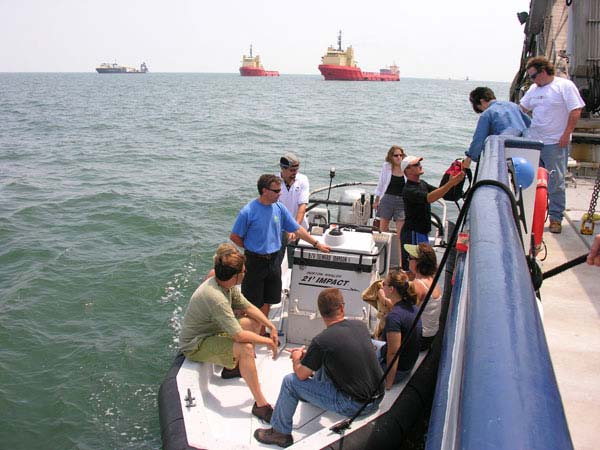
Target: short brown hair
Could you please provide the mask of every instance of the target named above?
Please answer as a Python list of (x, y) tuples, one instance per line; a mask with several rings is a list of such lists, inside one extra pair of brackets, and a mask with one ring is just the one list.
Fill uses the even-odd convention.
[(494, 92), (490, 88), (486, 87), (478, 87), (471, 91), (469, 96), (469, 100), (472, 106), (474, 111), (479, 114), (483, 111), (478, 108), (482, 99), (489, 102), (496, 99)]
[(404, 149), (397, 145), (392, 145), (386, 154), (385, 161), (391, 164), (393, 164), (393, 154), (394, 154), (396, 150), (400, 150), (405, 157), (406, 155), (406, 151), (405, 153)]
[(260, 196), (263, 192), (263, 189), (268, 188), (269, 188), (272, 183), (281, 184), (281, 178), (275, 175), (271, 174), (264, 174), (259, 177), (257, 184), (257, 188)]
[(337, 312), (344, 303), (343, 295), (339, 289), (335, 288), (326, 288), (319, 293), (318, 298), (318, 308), (320, 313), (323, 318), (331, 318), (335, 316)]
[(214, 266), (221, 265), (229, 267), (235, 269), (238, 273), (242, 272), (245, 262), (245, 256), (242, 254), (240, 252), (236, 246), (230, 243), (224, 243), (219, 246), (213, 258)]
[(541, 72), (543, 69), (549, 76), (553, 76), (555, 73), (555, 68), (553, 63), (549, 61), (546, 57), (542, 56), (539, 56), (531, 58), (527, 61), (526, 69), (530, 69), (531, 67), (535, 68), (537, 72)]

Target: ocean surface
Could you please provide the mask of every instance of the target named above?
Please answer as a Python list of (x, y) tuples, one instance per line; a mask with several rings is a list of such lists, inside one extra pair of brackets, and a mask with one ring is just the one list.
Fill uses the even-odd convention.
[(279, 156), (288, 150), (297, 154), (313, 188), (328, 185), (330, 167), (336, 167), (335, 182), (376, 181), (387, 149), (393, 144), (401, 145), (408, 153), (424, 156), (425, 179), (436, 185), (446, 167), (468, 147), (477, 119), (468, 102), (469, 91), (480, 85), (492, 87), (499, 99), (506, 99), (509, 83), (415, 79), (403, 79), (397, 83), (357, 82), (324, 82), (320, 76), (284, 75), (278, 78), (245, 78), (232, 74), (163, 74), (130, 75), (2, 73), (0, 85), (0, 449), (160, 449), (157, 390), (175, 354), (179, 326), (190, 296), (209, 269), (216, 245), (226, 241), (239, 208), (257, 195), (256, 181), (261, 173), (277, 172)]

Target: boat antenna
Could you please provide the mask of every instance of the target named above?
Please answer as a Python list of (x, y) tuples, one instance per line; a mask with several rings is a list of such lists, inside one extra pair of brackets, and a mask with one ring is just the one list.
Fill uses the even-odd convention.
[(342, 49), (342, 32), (340, 29), (338, 37), (338, 49), (341, 53)]
[(252, 44), (250, 44), (250, 58), (252, 58)]
[(329, 187), (327, 197), (327, 201), (329, 201), (331, 189), (332, 183), (332, 181), (335, 176), (335, 167), (331, 167), (330, 170), (329, 174), (330, 178)]

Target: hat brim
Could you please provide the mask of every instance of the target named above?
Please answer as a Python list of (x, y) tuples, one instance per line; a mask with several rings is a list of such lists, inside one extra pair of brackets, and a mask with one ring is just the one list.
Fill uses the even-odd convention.
[(408, 254), (414, 258), (418, 258), (419, 256), (419, 252), (418, 245), (408, 244), (404, 244), (404, 248)]

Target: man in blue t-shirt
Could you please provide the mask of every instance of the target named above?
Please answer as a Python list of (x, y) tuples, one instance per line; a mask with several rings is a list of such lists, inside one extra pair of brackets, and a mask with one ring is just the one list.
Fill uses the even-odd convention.
[[(263, 174), (257, 182), (259, 197), (253, 200), (243, 207), (237, 217), (229, 238), (237, 245), (245, 249), (247, 273), (242, 283), (242, 292), (249, 301), (260, 309), (268, 317), (270, 305), (281, 302), (281, 272), (280, 259), (277, 257), (282, 244), (281, 239), (282, 230), (296, 235), (312, 245), (317, 249), (326, 253), (330, 251), (329, 247), (310, 235), (307, 230), (300, 226), (284, 205), (278, 202), (281, 192), (281, 178), (271, 174)], [(265, 334), (263, 328), (260, 334)]]

